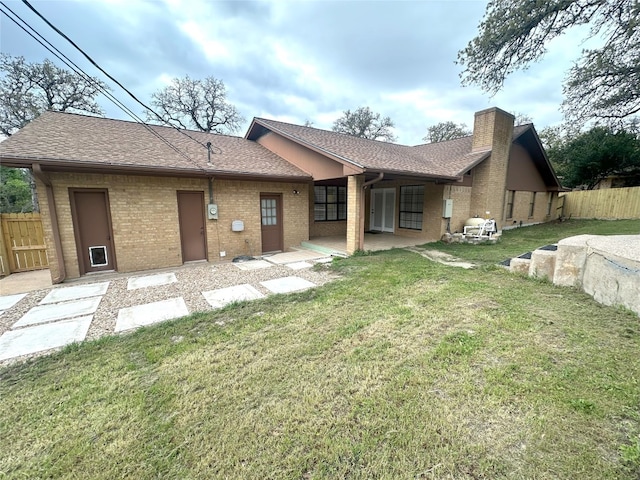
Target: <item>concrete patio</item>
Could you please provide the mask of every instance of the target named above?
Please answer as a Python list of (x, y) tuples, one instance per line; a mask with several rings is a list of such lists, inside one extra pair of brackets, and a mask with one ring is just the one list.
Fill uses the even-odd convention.
[[(364, 251), (375, 251), (388, 250), (394, 248), (403, 248), (417, 245), (421, 245), (425, 243), (423, 239), (404, 237), (395, 235), (391, 233), (365, 233), (364, 240)], [(305, 248), (311, 249), (331, 255), (343, 256), (347, 256), (347, 245), (346, 236), (342, 235), (337, 236), (315, 237), (311, 238), (306, 242), (301, 244)]]

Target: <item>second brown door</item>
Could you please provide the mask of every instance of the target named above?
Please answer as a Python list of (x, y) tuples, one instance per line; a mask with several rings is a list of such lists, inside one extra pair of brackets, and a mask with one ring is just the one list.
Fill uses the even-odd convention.
[(204, 199), (203, 192), (177, 191), (179, 221), (182, 255), (183, 262), (202, 260), (206, 260), (206, 240), (204, 210)]
[(283, 251), (283, 246), (282, 208), (282, 197), (278, 194), (260, 194), (261, 212), (262, 252)]

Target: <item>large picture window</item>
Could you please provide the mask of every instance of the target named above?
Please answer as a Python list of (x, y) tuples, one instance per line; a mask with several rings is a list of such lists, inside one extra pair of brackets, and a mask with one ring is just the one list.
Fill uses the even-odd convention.
[(314, 221), (335, 221), (347, 219), (347, 196), (346, 187), (342, 186), (314, 186)]
[(399, 227), (401, 228), (417, 230), (422, 230), (423, 220), (424, 188), (423, 184), (418, 186), (400, 186), (400, 200)]

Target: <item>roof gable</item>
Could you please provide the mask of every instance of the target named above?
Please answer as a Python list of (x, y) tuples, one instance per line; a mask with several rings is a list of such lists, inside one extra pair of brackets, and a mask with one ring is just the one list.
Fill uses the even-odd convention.
[(551, 189), (563, 189), (559, 181), (533, 124), (527, 124), (514, 128), (514, 142), (520, 145), (526, 149), (531, 157), (546, 186)]
[(245, 137), (255, 141), (268, 131), (276, 133), (329, 156), (337, 161), (350, 164), (369, 171), (381, 171), (393, 173), (448, 179), (454, 179), (461, 176), (472, 166), (485, 158), (489, 152), (479, 152), (471, 153), (470, 140), (447, 145), (437, 144), (430, 144), (414, 147), (356, 137), (340, 133), (260, 118), (255, 118)]

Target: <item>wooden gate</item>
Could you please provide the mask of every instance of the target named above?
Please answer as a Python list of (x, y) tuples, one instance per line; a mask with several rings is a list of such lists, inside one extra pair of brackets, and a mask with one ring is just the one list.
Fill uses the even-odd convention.
[(19, 214), (0, 214), (0, 275), (7, 275), (11, 273), (45, 269), (49, 267), (40, 213), (23, 213)]

